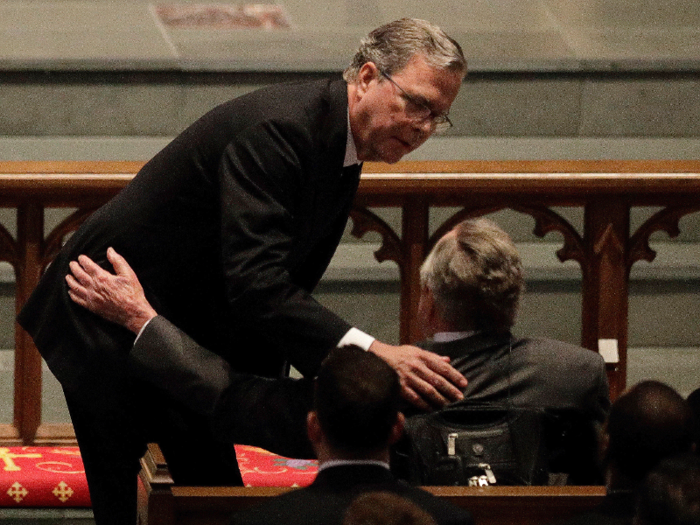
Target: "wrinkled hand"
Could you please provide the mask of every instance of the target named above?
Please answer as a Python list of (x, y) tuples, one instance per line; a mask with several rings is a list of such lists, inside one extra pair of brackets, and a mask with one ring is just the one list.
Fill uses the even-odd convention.
[(71, 274), (66, 274), (66, 280), (69, 287), (68, 294), (73, 301), (94, 313), (110, 321), (118, 324), (138, 334), (143, 325), (157, 314), (145, 297), (143, 289), (135, 273), (128, 263), (112, 248), (107, 249), (107, 258), (114, 267), (116, 274), (112, 274), (102, 268), (85, 255), (80, 255), (77, 261), (70, 262)]
[(403, 396), (411, 403), (424, 410), (429, 410), (443, 406), (451, 402), (463, 399), (462, 390), (467, 384), (467, 380), (455, 369), (449, 365), (449, 358), (409, 345), (397, 346), (388, 345), (375, 340), (369, 349), (385, 361), (398, 373), (401, 383)]

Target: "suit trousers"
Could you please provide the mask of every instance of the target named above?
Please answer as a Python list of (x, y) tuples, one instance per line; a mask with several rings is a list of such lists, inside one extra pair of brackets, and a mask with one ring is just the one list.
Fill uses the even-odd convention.
[(205, 418), (184, 407), (153, 387), (136, 379), (130, 379), (119, 389), (106, 389), (106, 397), (86, 403), (83, 398), (64, 391), (84, 464), (96, 523), (100, 525), (132, 525), (136, 522), (137, 480), (140, 462), (149, 442), (159, 443), (171, 470), (175, 483), (182, 485), (219, 485), (242, 486), (242, 481), (233, 446), (215, 439)]

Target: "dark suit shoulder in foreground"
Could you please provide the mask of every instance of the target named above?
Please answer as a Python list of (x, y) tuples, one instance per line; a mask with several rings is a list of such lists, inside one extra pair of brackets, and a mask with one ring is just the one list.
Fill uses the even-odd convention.
[(314, 482), (308, 487), (292, 491), (249, 509), (235, 514), (230, 525), (268, 525), (272, 524), (341, 525), (345, 510), (358, 495), (369, 492), (382, 491), (394, 493), (411, 501), (430, 514), (439, 525), (473, 525), (472, 516), (465, 510), (444, 501), (423, 490), (409, 486), (396, 480), (386, 468), (374, 465), (333, 466), (321, 471)]
[(631, 525), (635, 510), (635, 495), (631, 492), (618, 493), (608, 494), (600, 505), (590, 511), (574, 517), (569, 520), (557, 522), (556, 525)]

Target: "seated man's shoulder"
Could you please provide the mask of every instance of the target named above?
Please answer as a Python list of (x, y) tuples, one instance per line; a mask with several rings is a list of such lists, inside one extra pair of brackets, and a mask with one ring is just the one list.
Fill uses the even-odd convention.
[(586, 366), (597, 368), (604, 368), (604, 361), (602, 357), (599, 353), (573, 344), (558, 340), (545, 338), (527, 338), (518, 340), (514, 347), (515, 350), (532, 359), (536, 359), (543, 362), (550, 362), (554, 365), (559, 364), (569, 367), (573, 365)]
[(599, 353), (568, 343), (551, 339), (525, 339), (522, 346), (522, 355), (514, 361), (520, 375), (530, 387), (533, 405), (540, 403), (547, 408), (569, 408), (581, 410), (599, 420), (604, 419), (604, 414), (609, 408), (608, 384), (605, 361)]

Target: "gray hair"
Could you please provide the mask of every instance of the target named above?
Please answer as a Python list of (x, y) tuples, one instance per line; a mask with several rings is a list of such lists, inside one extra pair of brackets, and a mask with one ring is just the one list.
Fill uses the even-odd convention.
[(465, 73), (467, 65), (460, 45), (436, 26), (424, 20), (408, 18), (404, 18), (384, 25), (370, 32), (368, 36), (362, 39), (359, 47), (350, 65), (343, 73), (343, 78), (348, 82), (354, 81), (363, 65), (368, 62), (372, 62), (382, 71), (388, 74), (393, 74), (403, 69), (414, 55), (421, 54), (432, 67)]
[(438, 314), (456, 330), (466, 330), (507, 331), (514, 324), (524, 283), (521, 259), (516, 248), (509, 236), (492, 221), (481, 218), (464, 221), (439, 240), (422, 265), (420, 273), (421, 285), (430, 289), (433, 294)]

